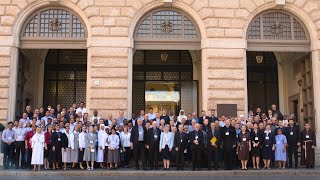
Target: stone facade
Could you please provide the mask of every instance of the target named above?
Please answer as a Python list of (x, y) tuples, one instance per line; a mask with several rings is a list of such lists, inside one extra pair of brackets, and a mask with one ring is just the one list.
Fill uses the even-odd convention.
[[(87, 107), (91, 112), (97, 108), (102, 116), (111, 113), (116, 115), (119, 110), (125, 110), (126, 114), (131, 112), (131, 80), (132, 57), (134, 48), (134, 29), (140, 18), (148, 11), (165, 6), (163, 0), (0, 0), (0, 7), (0, 121), (4, 122), (13, 118), (16, 86), (16, 76), (20, 31), (22, 25), (26, 18), (36, 10), (43, 7), (58, 6), (64, 7), (77, 13), (84, 22), (88, 31), (87, 47), (88, 51), (87, 88)], [(314, 92), (320, 92), (319, 59), (320, 39), (320, 0), (286, 0), (284, 4), (277, 0), (174, 0), (168, 5), (187, 13), (193, 18), (200, 30), (202, 55), (201, 65), (202, 79), (202, 94), (200, 107), (205, 110), (216, 109), (218, 103), (236, 103), (238, 107), (238, 114), (246, 114), (247, 109), (246, 68), (246, 29), (253, 18), (263, 11), (273, 9), (283, 9), (299, 17), (305, 24), (310, 34), (313, 63), (314, 77)], [(320, 99), (315, 97), (315, 113), (320, 112)], [(319, 135), (320, 120), (316, 113), (317, 131)], [(99, 82), (98, 87), (95, 82)]]

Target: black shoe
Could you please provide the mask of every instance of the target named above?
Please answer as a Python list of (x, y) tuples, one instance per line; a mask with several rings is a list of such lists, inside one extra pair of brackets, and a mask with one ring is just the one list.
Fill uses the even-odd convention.
[(183, 168), (182, 166), (181, 171), (184, 171), (184, 167)]
[(139, 170), (139, 167), (136, 167), (135, 170)]
[(152, 170), (155, 168), (151, 167), (148, 169)]
[(155, 170), (159, 170), (159, 169), (156, 165)]
[(176, 167), (177, 172), (179, 170), (181, 169), (178, 167)]
[(143, 169), (144, 171), (148, 171), (148, 169), (144, 167)]

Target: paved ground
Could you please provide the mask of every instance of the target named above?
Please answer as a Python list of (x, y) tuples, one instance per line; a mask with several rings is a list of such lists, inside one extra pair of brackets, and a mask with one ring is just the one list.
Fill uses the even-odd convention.
[(95, 180), (99, 179), (118, 180), (126, 179), (135, 180), (206, 180), (253, 180), (301, 180), (299, 179), (308, 180), (320, 180), (320, 169), (315, 169), (311, 170), (307, 169), (296, 169), (278, 170), (274, 169), (272, 170), (256, 170), (240, 171), (242, 170), (224, 171), (221, 170), (217, 171), (173, 171), (175, 170), (167, 171), (138, 171), (124, 170), (114, 171), (106, 170), (84, 171), (77, 170), (61, 171), (44, 171), (36, 172), (24, 170), (0, 170), (0, 180), (32, 180), (56, 180), (73, 179), (80, 180), (91, 179)]

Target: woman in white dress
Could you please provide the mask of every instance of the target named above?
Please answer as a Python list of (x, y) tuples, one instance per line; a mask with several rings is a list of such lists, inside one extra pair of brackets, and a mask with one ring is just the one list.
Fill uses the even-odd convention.
[(42, 166), (44, 162), (44, 153), (45, 141), (43, 133), (42, 135), (42, 131), (41, 127), (37, 127), (36, 134), (34, 134), (31, 140), (32, 154), (31, 164), (35, 165), (34, 166), (34, 171), (36, 171), (36, 167), (38, 164), (38, 171), (40, 171), (41, 164)]
[(70, 130), (70, 126), (66, 126), (65, 129), (65, 133), (62, 134), (62, 148), (61, 153), (62, 151), (62, 162), (64, 163), (64, 167), (63, 170), (67, 170), (67, 163), (71, 163), (71, 148), (70, 133), (71, 135)]
[(100, 124), (100, 128), (98, 134), (98, 144), (97, 161), (95, 162), (100, 163), (100, 168), (104, 168), (104, 167), (103, 163), (105, 162), (104, 159), (104, 155), (106, 139), (105, 125), (104, 124)]

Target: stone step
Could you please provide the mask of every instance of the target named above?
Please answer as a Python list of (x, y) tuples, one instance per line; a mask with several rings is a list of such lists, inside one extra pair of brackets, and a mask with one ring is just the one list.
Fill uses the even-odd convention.
[(177, 171), (173, 168), (169, 171), (138, 171), (131, 169), (121, 169), (117, 171), (103, 170), (99, 169), (99, 170), (90, 171), (82, 170), (75, 170), (61, 171), (63, 170), (55, 171), (40, 171), (34, 172), (31, 170), (0, 170), (0, 177), (7, 176), (20, 176), (18, 177), (31, 176), (78, 176), (91, 177), (102, 176), (106, 177), (108, 176), (115, 177), (119, 176), (126, 177), (149, 176), (147, 177), (155, 176), (159, 177), (160, 176), (170, 177), (193, 176), (271, 176), (316, 176), (320, 176), (320, 168), (312, 169), (290, 169), (280, 170), (276, 169), (266, 170), (249, 170), (245, 171), (239, 170), (226, 171), (222, 170), (212, 171), (205, 171), (203, 168), (203, 171)]

